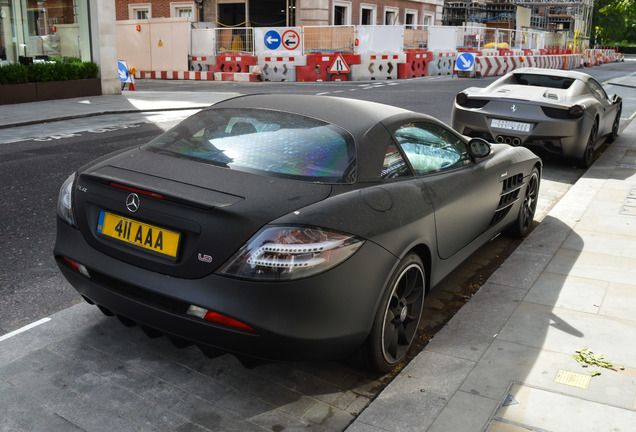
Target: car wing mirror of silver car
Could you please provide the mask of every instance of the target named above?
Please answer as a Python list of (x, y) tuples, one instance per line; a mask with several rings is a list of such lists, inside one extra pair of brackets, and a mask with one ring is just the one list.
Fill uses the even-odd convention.
[(473, 138), (468, 142), (467, 147), (468, 153), (471, 158), (474, 162), (489, 155), (491, 151), (491, 147), (489, 143), (485, 140), (481, 138)]
[(619, 95), (615, 94), (613, 94), (610, 98), (611, 102), (614, 104), (616, 104), (622, 101), (622, 99)]

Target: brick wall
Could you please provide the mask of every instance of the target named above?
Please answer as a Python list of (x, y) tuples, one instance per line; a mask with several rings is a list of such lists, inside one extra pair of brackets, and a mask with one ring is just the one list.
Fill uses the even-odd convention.
[(115, 0), (116, 12), (116, 20), (126, 20), (130, 19), (129, 14), (129, 4), (151, 4), (151, 18), (170, 17), (170, 6), (171, 0)]

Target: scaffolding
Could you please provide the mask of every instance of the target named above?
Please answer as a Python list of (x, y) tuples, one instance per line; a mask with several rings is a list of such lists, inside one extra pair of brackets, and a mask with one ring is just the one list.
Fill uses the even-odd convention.
[(563, 34), (568, 41), (573, 42), (578, 46), (583, 45), (588, 41), (590, 34), (594, 0), (478, 0), (474, 1), (466, 0), (453, 0), (444, 2), (443, 17), (443, 23), (450, 26), (481, 25), (486, 27), (516, 29), (517, 7), (529, 8), (531, 12), (530, 23), (530, 29), (540, 30)]

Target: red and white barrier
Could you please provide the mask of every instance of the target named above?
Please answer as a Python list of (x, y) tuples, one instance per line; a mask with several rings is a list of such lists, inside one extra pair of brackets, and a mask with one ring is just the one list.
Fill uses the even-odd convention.
[(140, 79), (158, 79), (181, 80), (214, 80), (214, 72), (184, 71), (137, 71), (135, 74), (135, 78)]

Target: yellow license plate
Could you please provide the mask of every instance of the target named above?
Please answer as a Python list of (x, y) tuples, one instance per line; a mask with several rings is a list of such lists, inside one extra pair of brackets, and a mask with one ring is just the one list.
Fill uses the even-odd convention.
[(105, 236), (151, 251), (174, 258), (176, 258), (179, 244), (180, 234), (176, 232), (144, 223), (101, 210), (100, 212), (97, 227), (97, 232)]

